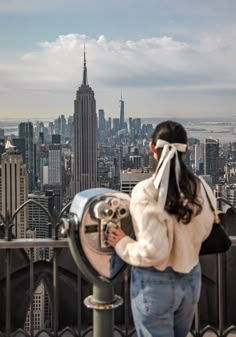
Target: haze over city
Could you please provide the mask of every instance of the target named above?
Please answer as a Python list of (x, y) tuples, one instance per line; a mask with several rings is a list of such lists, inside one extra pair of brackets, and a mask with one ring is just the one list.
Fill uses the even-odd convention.
[(150, 0), (146, 2), (130, 0), (113, 2), (107, 0), (93, 1), (57, 0), (43, 1), (21, 0), (0, 0), (0, 119), (30, 118), (51, 119), (61, 114), (73, 115), (75, 94), (82, 81), (83, 51), (85, 45), (88, 71), (88, 81), (95, 93), (97, 109), (104, 109), (107, 116), (119, 117), (119, 101), (121, 94), (125, 102), (125, 116), (148, 117), (201, 117), (234, 117), (236, 102), (236, 38), (236, 2), (232, 0), (169, 1)]

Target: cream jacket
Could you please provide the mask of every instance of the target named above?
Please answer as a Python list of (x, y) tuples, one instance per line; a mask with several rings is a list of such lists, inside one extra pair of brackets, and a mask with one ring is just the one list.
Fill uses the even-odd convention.
[[(133, 266), (148, 267), (152, 266), (159, 270), (163, 270), (170, 265), (176, 272), (187, 273), (199, 262), (199, 252), (201, 247), (201, 243), (207, 238), (212, 228), (214, 216), (207, 199), (202, 184), (200, 184), (200, 194), (199, 198), (202, 204), (202, 210), (200, 214), (193, 217), (190, 223), (186, 225), (176, 220), (175, 216), (169, 214), (165, 211), (158, 209), (157, 192), (153, 184), (153, 178), (152, 177), (138, 183), (133, 189), (131, 197), (130, 210), (136, 239), (126, 236), (118, 242), (115, 248), (116, 252), (124, 261)], [(216, 200), (210, 187), (203, 181), (208, 193), (214, 207), (216, 207)]]

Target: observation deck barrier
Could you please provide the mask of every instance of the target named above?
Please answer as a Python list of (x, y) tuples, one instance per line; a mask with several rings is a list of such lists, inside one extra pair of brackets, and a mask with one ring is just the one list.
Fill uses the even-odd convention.
[[(84, 306), (83, 301), (92, 291), (92, 285), (83, 277), (73, 261), (69, 249), (67, 239), (60, 236), (60, 219), (69, 209), (71, 202), (66, 205), (58, 215), (55, 211), (52, 215), (44, 207), (34, 200), (28, 200), (15, 211), (12, 215), (7, 212), (5, 217), (0, 213), (0, 336), (12, 337), (19, 336), (31, 337), (35, 336), (62, 337), (92, 337), (92, 312)], [(230, 235), (233, 244), (227, 253), (200, 257), (203, 273), (201, 298), (196, 309), (193, 325), (189, 336), (200, 337), (215, 336), (219, 337), (236, 336), (236, 249), (236, 212), (234, 207), (222, 198), (218, 198), (218, 203), (226, 203), (229, 207), (225, 214), (223, 224)], [(20, 239), (14, 238), (14, 229), (17, 225), (16, 216), (23, 207), (27, 207), (31, 203), (35, 204), (48, 214), (48, 225), (50, 229), (50, 238), (28, 238)], [(136, 337), (131, 314), (129, 295), (129, 268), (127, 268), (122, 277), (115, 286), (115, 292), (125, 300), (123, 306), (115, 310), (115, 335), (125, 337)], [(48, 258), (36, 259), (36, 251), (48, 249)], [(37, 297), (35, 292), (39, 285), (43, 285), (43, 292)]]

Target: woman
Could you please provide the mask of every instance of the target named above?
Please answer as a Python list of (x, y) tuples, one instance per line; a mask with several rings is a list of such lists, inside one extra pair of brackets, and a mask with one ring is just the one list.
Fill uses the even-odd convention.
[(183, 157), (187, 150), (187, 133), (181, 124), (171, 121), (166, 121), (157, 125), (153, 134), (150, 148), (157, 163), (156, 171), (152, 177), (138, 183), (132, 191), (130, 207), (136, 240), (130, 238), (120, 229), (111, 228), (108, 237), (108, 243), (115, 248), (117, 254), (125, 261), (132, 266), (131, 271), (131, 307), (138, 337), (183, 337), (187, 335), (191, 327), (196, 303), (199, 301), (201, 286), (201, 270), (199, 262), (199, 253), (202, 243), (210, 233), (214, 219), (214, 215), (211, 210), (202, 184), (204, 184), (213, 205), (216, 206), (216, 201), (209, 186), (191, 173), (186, 167), (183, 161)]

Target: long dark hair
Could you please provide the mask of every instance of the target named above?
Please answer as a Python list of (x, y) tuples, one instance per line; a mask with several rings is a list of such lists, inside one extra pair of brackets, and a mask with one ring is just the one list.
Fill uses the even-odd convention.
[[(178, 221), (182, 221), (184, 224), (188, 224), (191, 220), (193, 215), (197, 215), (201, 212), (202, 208), (201, 204), (197, 197), (200, 184), (198, 179), (186, 166), (182, 159), (182, 153), (178, 151), (178, 155), (181, 171), (179, 184), (180, 188), (188, 202), (183, 202), (183, 198), (181, 197), (177, 187), (176, 179), (175, 174), (175, 155), (171, 160), (169, 183), (166, 202), (165, 206), (165, 210), (170, 214), (175, 215)], [(179, 123), (172, 121), (168, 120), (160, 123), (157, 125), (152, 135), (152, 143), (155, 145), (158, 139), (164, 140), (170, 143), (178, 143), (187, 144), (187, 135), (186, 131), (183, 126)], [(161, 155), (162, 148), (158, 148), (156, 151), (159, 159)]]

